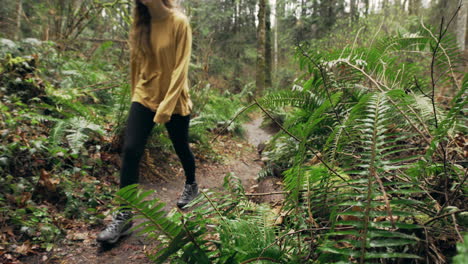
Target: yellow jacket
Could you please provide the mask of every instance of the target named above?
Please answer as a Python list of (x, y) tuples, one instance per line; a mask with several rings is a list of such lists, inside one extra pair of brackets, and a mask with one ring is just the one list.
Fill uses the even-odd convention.
[(131, 86), (132, 102), (139, 102), (156, 113), (153, 122), (163, 124), (169, 121), (172, 114), (179, 114), (183, 116), (190, 114), (193, 105), (189, 95), (188, 68), (191, 54), (192, 34), (190, 25), (187, 17), (182, 13), (176, 10), (171, 10), (170, 14), (164, 21), (151, 21), (151, 35), (150, 39), (153, 55), (143, 61), (138, 61), (132, 60), (131, 65)]

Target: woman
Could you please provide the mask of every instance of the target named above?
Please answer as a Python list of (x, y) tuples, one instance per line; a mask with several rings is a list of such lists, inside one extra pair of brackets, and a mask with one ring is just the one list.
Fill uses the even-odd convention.
[[(135, 0), (136, 6), (134, 10), (134, 18), (130, 37), (132, 102), (126, 127), (120, 176), (120, 184), (121, 188), (138, 182), (138, 172), (139, 164), (148, 137), (155, 123), (164, 124), (184, 169), (186, 178), (185, 187), (177, 205), (182, 208), (198, 195), (198, 188), (195, 179), (195, 161), (188, 142), (188, 131), (192, 104), (188, 91), (188, 68), (191, 52), (191, 43), (192, 39), (191, 30), (187, 17), (174, 8), (172, 1), (168, 0)], [(119, 211), (114, 215), (112, 223), (98, 235), (97, 242), (115, 243), (119, 237), (128, 233), (132, 223), (129, 219), (133, 216), (130, 211)]]

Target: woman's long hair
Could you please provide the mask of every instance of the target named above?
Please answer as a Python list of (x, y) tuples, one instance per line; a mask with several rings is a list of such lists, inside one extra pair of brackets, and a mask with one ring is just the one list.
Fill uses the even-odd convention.
[[(135, 6), (133, 14), (133, 21), (130, 33), (130, 52), (131, 60), (134, 60), (148, 57), (152, 53), (151, 49), (150, 38), (151, 30), (150, 32), (151, 20), (151, 16), (147, 7), (138, 0), (135, 0)], [(174, 0), (162, 0), (165, 5), (169, 8), (175, 8)]]

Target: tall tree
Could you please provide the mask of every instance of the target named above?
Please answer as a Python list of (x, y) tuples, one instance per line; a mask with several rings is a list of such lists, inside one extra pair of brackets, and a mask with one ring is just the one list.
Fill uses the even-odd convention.
[(276, 15), (279, 20), (283, 19), (285, 16), (285, 0), (276, 0)]
[(421, 6), (421, 0), (409, 0), (409, 14), (411, 15), (415, 15), (419, 14), (419, 13)]
[(401, 0), (395, 0), (394, 2), (396, 7), (399, 8), (401, 8), (401, 4), (402, 4)]
[(320, 13), (323, 20), (324, 25), (324, 29), (327, 30), (336, 22), (336, 15), (337, 7), (336, 9), (337, 0), (328, 0), (326, 1), (321, 1), (320, 4), (320, 9), (321, 9)]
[(307, 8), (306, 3), (307, 5), (307, 0), (301, 0), (301, 19), (304, 19), (306, 16)]
[(366, 16), (369, 14), (370, 2), (369, 0), (364, 0), (365, 7), (365, 11), (364, 12)]
[(279, 18), (278, 13), (278, 7), (279, 5), (277, 0), (274, 7), (275, 12), (274, 21), (274, 36), (273, 55), (274, 59), (273, 60), (272, 72), (276, 73), (278, 65), (278, 22)]
[(16, 25), (15, 36), (15, 40), (19, 40), (21, 36), (21, 16), (23, 12), (22, 7), (22, 0), (18, 0), (16, 10)]
[(266, 87), (271, 87), (272, 85), (272, 61), (271, 28), (271, 17), (270, 19), (271, 11), (271, 7), (269, 2), (268, 0), (266, 1), (265, 12), (265, 35), (266, 33), (265, 40), (265, 83)]
[(358, 0), (350, 0), (350, 12), (351, 22), (355, 22), (356, 21), (359, 19), (358, 6)]
[(265, 18), (266, 14), (266, 0), (259, 0), (258, 20), (257, 35), (257, 52), (256, 75), (256, 95), (262, 94), (265, 88), (265, 50), (266, 28)]
[(465, 50), (467, 30), (467, 26), (468, 8), (468, 0), (463, 0), (461, 8), (458, 15), (457, 26), (457, 42), (460, 49), (460, 50), (464, 51)]

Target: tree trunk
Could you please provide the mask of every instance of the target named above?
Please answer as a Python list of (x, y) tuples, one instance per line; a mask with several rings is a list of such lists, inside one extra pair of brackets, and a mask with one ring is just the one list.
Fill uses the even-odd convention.
[(279, 21), (285, 17), (285, 0), (276, 0), (276, 16)]
[(234, 68), (234, 78), (233, 82), (234, 92), (237, 93), (241, 92), (242, 88), (241, 78), (242, 72), (242, 58), (241, 54), (242, 44), (239, 40), (240, 28), (240, 19), (241, 17), (240, 12), (241, 2), (234, 0), (232, 0), (232, 4), (235, 8), (234, 9), (234, 16), (233, 20), (234, 22), (232, 36), (234, 36), (234, 45), (233, 49), (234, 53), (234, 57), (236, 62)]
[(22, 10), (22, 0), (18, 0), (16, 10), (16, 26), (14, 38), (15, 40), (19, 40), (21, 36), (21, 15), (23, 11)]
[(274, 60), (272, 72), (273, 72), (276, 77), (276, 74), (278, 66), (278, 22), (279, 18), (278, 13), (278, 0), (277, 0), (275, 4), (275, 8), (274, 25), (274, 52), (273, 50), (274, 56)]
[(467, 22), (468, 8), (468, 0), (463, 0), (462, 4), (463, 4), (458, 15), (457, 26), (457, 42), (459, 47), (461, 51), (465, 51), (466, 39)]
[(369, 9), (370, 1), (368, 0), (364, 0), (365, 6), (365, 15), (367, 16), (369, 13)]
[(337, 9), (335, 13), (340, 17), (342, 17), (345, 13), (345, 8), (346, 4), (345, 2), (347, 1), (343, 0), (339, 0), (338, 3)]
[(265, 86), (265, 28), (266, 27), (265, 20), (265, 8), (266, 0), (259, 0), (258, 22), (257, 35), (257, 48), (256, 83), (256, 90), (255, 94), (260, 95), (264, 92)]
[(307, 0), (301, 0), (301, 17), (299, 18), (304, 19), (306, 16), (306, 4)]
[(382, 9), (386, 9), (388, 6), (389, 5), (388, 0), (382, 0)]
[(350, 14), (351, 22), (354, 22), (358, 20), (359, 16), (359, 14), (357, 8), (357, 0), (350, 0)]
[(421, 0), (409, 0), (409, 14), (412, 15), (418, 15), (421, 7)]
[(330, 0), (326, 1), (320, 2), (321, 7), (319, 8), (321, 9), (320, 14), (323, 19), (324, 23), (324, 29), (327, 30), (329, 29), (335, 24), (336, 20), (336, 6), (337, 0)]
[(403, 0), (402, 7), (403, 11), (406, 11), (407, 10), (406, 6), (407, 8), (407, 4), (408, 0)]
[(270, 3), (266, 1), (265, 16), (265, 31), (266, 35), (265, 44), (265, 83), (267, 88), (271, 87), (272, 85), (272, 58), (271, 37), (271, 16), (270, 18), (271, 10)]

